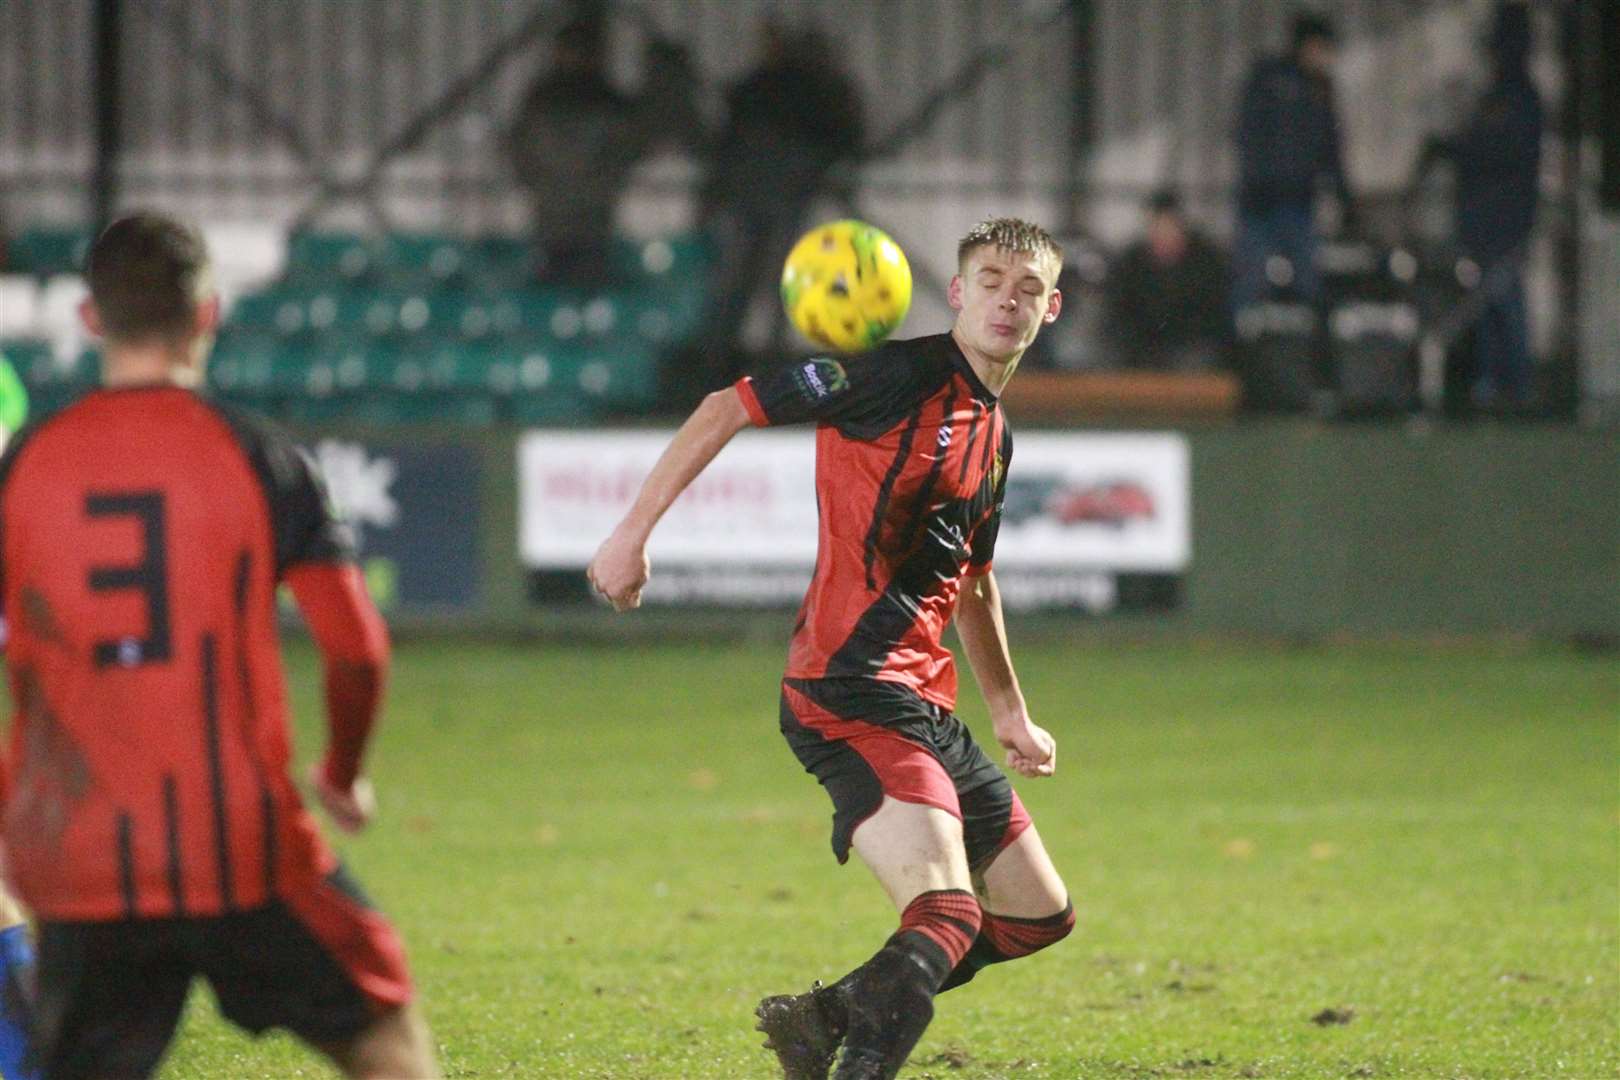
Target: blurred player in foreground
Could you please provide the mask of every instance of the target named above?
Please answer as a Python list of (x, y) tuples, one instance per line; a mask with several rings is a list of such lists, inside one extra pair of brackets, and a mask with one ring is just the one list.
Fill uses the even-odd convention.
[(1067, 892), (1015, 792), (954, 715), (957, 672), (940, 636), (953, 615), (1009, 766), (1026, 777), (1051, 776), (1056, 764), (1055, 740), (1031, 720), (1009, 656), (992, 561), (1012, 444), (997, 397), (1042, 325), (1059, 315), (1061, 250), (1043, 230), (1022, 221), (999, 218), (979, 225), (959, 245), (959, 270), (947, 293), (957, 317), (950, 333), (888, 344), (858, 358), (808, 360), (709, 395), (680, 429), (644, 483), (630, 511), (597, 553), (587, 573), (595, 587), (621, 611), (636, 607), (651, 569), (644, 548), (656, 521), (717, 453), (744, 427), (816, 421), (820, 554), (792, 641), (781, 701), (781, 731), (805, 768), (825, 786), (834, 806), (832, 847), (842, 863), (853, 846), (900, 911), (900, 928), (871, 959), (832, 985), (760, 1002), (758, 1021), (790, 1080), (825, 1078), (841, 1043), (837, 1080), (893, 1078), (931, 1019), (935, 994), (965, 983), (986, 965), (1027, 955), (1065, 937), (1075, 922)]
[[(25, 915), (13, 897), (0, 886), (0, 1076), (8, 1080), (33, 1080), (37, 1075), (28, 1046), (32, 995), (33, 950)], [(28, 404), (26, 391), (9, 361), (0, 354), (0, 453), (26, 419)], [(3, 647), (4, 631), (0, 625), (0, 647)]]
[(436, 1076), (427, 1032), (416, 1011), (400, 940), (327, 850), (287, 773), (290, 751), (274, 603), (277, 582), (289, 584), (323, 655), (331, 746), (313, 778), (316, 795), (341, 828), (365, 826), (375, 803), (359, 765), (380, 701), (389, 652), (386, 630), (363, 590), (347, 530), (333, 518), (312, 463), (286, 437), (253, 418), (210, 403), (195, 393), (220, 314), (203, 243), (195, 230), (159, 215), (135, 215), (109, 225), (89, 253), (84, 321), (104, 340), (103, 388), (17, 436), (0, 466), (0, 609), (10, 629), (7, 657), (15, 714), (4, 774), (4, 842), (12, 884), (39, 922), (37, 1051), (47, 1077), (150, 1076), (175, 1032), (193, 976), (209, 980), (225, 1016), (252, 1032), (283, 1026), (328, 1055), (351, 1077)]

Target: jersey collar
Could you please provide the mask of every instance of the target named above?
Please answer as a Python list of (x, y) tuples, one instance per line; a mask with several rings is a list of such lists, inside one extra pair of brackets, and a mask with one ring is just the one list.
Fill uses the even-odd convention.
[(943, 336), (950, 361), (959, 374), (966, 380), (974, 397), (986, 406), (994, 406), (998, 401), (997, 396), (989, 390), (978, 376), (951, 334), (947, 333)]

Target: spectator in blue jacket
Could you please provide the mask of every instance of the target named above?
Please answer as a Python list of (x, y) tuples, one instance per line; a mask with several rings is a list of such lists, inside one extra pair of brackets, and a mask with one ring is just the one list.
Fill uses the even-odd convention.
[(1428, 154), (1449, 159), (1455, 166), (1455, 219), (1457, 244), (1462, 255), (1476, 262), (1480, 272), (1480, 313), (1475, 324), (1474, 403), (1480, 407), (1519, 406), (1528, 401), (1531, 369), (1523, 275), (1537, 201), (1543, 125), (1543, 105), (1528, 72), (1531, 32), (1528, 6), (1523, 3), (1501, 3), (1486, 44), (1494, 76), (1459, 132), (1430, 146)]
[(1233, 306), (1235, 311), (1264, 298), (1268, 291), (1267, 263), (1276, 255), (1287, 259), (1292, 271), (1291, 286), (1300, 298), (1313, 302), (1319, 297), (1320, 279), (1315, 266), (1316, 243), (1315, 205), (1319, 187), (1325, 182), (1337, 196), (1346, 222), (1354, 214), (1343, 164), (1331, 74), (1335, 56), (1335, 34), (1331, 23), (1322, 16), (1303, 11), (1294, 17), (1290, 55), (1260, 59), (1251, 70), (1241, 99), (1236, 135), (1239, 164), (1238, 215), (1234, 254)]

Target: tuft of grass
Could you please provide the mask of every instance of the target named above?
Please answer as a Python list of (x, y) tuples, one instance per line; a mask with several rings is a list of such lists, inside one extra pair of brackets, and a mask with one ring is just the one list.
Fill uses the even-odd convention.
[[(1032, 711), (1061, 741), (1059, 776), (1017, 784), (1071, 889), (1080, 918), (1075, 935), (1046, 953), (992, 970), (938, 1001), (936, 1018), (901, 1077), (920, 1078), (1614, 1077), (1620, 1074), (1620, 683), (1609, 660), (1554, 652), (1124, 648), (1051, 644), (1015, 650)], [(780, 652), (756, 647), (559, 648), (420, 641), (399, 648), (388, 713), (370, 761), (383, 811), (368, 835), (338, 843), (348, 863), (405, 934), (425, 1010), (450, 1077), (767, 1078), (777, 1074), (750, 1025), (757, 998), (836, 977), (868, 956), (892, 929), (894, 913), (860, 866), (837, 867), (828, 848), (829, 805), (775, 732)], [(201, 990), (163, 1074), (170, 1078), (331, 1076), (330, 1068), (286, 1037), (251, 1040), (223, 1023)], [(316, 662), (305, 648), (290, 653), (302, 757), (320, 753)], [(988, 742), (988, 725), (969, 681), (961, 712)]]

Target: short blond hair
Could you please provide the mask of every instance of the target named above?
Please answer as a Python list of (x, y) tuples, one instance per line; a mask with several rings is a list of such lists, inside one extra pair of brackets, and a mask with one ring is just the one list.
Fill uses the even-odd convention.
[(1060, 268), (1063, 260), (1063, 249), (1044, 228), (1019, 218), (1002, 217), (984, 220), (973, 227), (958, 245), (958, 268), (964, 268), (971, 254), (981, 247), (992, 246), (1009, 251), (1031, 254), (1052, 260), (1056, 267)]

